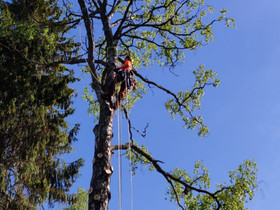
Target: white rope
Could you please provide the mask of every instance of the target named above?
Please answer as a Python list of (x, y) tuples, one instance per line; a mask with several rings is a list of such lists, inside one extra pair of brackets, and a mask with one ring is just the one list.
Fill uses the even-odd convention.
[[(129, 163), (130, 179), (130, 206), (131, 210), (133, 210), (133, 180), (132, 163), (132, 152), (130, 147)], [(128, 139), (130, 134), (129, 131), (129, 123), (127, 119), (127, 137)], [(127, 81), (129, 80), (126, 80), (131, 78), (126, 78), (127, 76), (127, 74), (125, 74), (125, 79), (126, 91), (130, 91), (127, 88)], [(126, 100), (128, 104), (128, 94), (126, 94)], [(127, 117), (129, 120), (129, 114), (127, 111)], [(130, 80), (130, 84), (131, 86), (131, 82)]]
[(121, 133), (120, 124), (119, 109), (118, 112), (118, 180), (119, 196), (119, 210), (122, 210), (122, 171), (121, 156), (121, 152), (120, 148), (121, 142)]
[(122, 137), (121, 134), (120, 117), (119, 110), (118, 108), (118, 114), (117, 112), (118, 120), (118, 180), (119, 196), (119, 210), (122, 210), (122, 165), (121, 152), (120, 145), (122, 144), (121, 137)]
[[(120, 118), (120, 113), (119, 108), (117, 114), (118, 122), (117, 120), (118, 126), (118, 179), (119, 197), (119, 210), (122, 210), (122, 163), (121, 150), (120, 146), (122, 143), (122, 124)], [(130, 179), (130, 209), (133, 210), (133, 183), (132, 160), (132, 152), (130, 151), (129, 161)], [(125, 87), (126, 101), (128, 104), (128, 97), (127, 90), (128, 92), (127, 83), (127, 75), (125, 72), (125, 79), (124, 77)], [(129, 138), (130, 133), (129, 132), (129, 123), (127, 119), (127, 137)], [(127, 117), (129, 120), (129, 115), (127, 112)], [(115, 102), (119, 103), (118, 101)], [(115, 99), (118, 100), (118, 98)]]
[[(131, 206), (131, 210), (133, 210), (133, 179), (132, 164), (132, 152), (130, 147), (130, 155), (129, 159), (130, 175), (130, 192), (131, 204), (130, 202)], [(129, 129), (128, 131), (128, 136), (129, 134)]]

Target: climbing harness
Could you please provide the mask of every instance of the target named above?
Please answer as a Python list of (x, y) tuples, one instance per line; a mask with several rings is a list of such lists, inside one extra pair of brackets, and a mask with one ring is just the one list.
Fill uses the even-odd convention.
[(133, 80), (132, 76), (132, 72), (128, 70), (117, 70), (119, 71), (114, 70), (114, 73), (115, 71), (117, 75), (116, 75), (114, 83), (114, 89), (119, 82), (120, 84), (120, 89), (118, 93), (117, 94), (115, 93), (116, 98), (115, 103), (115, 108), (116, 110), (118, 106), (121, 105), (121, 101), (122, 101), (127, 90), (130, 90), (134, 88), (135, 86), (134, 80)]

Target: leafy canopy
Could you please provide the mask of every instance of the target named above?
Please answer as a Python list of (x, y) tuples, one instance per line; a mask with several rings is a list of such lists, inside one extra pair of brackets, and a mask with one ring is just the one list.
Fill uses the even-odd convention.
[[(111, 4), (93, 1), (92, 5), (88, 5), (88, 10), (92, 11), (89, 16), (95, 20), (95, 30), (105, 32), (95, 37), (96, 59), (109, 63), (113, 60), (109, 52), (114, 48), (118, 57), (129, 54), (133, 59), (134, 66), (138, 69), (147, 68), (151, 71), (151, 65), (156, 64), (162, 67), (174, 68), (177, 63), (184, 61), (184, 51), (189, 50), (194, 50), (205, 45), (214, 40), (212, 27), (214, 23), (224, 21), (227, 27), (234, 26), (234, 20), (225, 16), (227, 12), (224, 8), (216, 15), (212, 6), (205, 4), (204, 0), (145, 0), (143, 1), (115, 1)], [(170, 172), (164, 171), (159, 164), (160, 161), (153, 159), (145, 146), (138, 146), (130, 135), (132, 141), (131, 150), (127, 152), (127, 157), (131, 158), (134, 172), (140, 165), (148, 166), (150, 170), (156, 171), (162, 174), (170, 186), (167, 193), (171, 201), (175, 201), (183, 209), (245, 209), (244, 203), (253, 197), (254, 191), (257, 187), (256, 180), (256, 164), (251, 160), (246, 161), (235, 171), (229, 173), (230, 184), (217, 185), (215, 192), (210, 193), (210, 179), (207, 169), (201, 162), (197, 162), (191, 175), (185, 170), (176, 169)], [(186, 128), (193, 129), (198, 128), (198, 136), (205, 136), (209, 131), (203, 120), (202, 116), (198, 114), (206, 86), (217, 87), (220, 81), (212, 70), (206, 69), (205, 65), (200, 65), (194, 72), (194, 83), (190, 90), (185, 90), (175, 93), (161, 86), (157, 83), (142, 77), (140, 73), (135, 73), (141, 84), (129, 97), (139, 94), (137, 99), (142, 97), (145, 92), (145, 83), (156, 87), (170, 95), (170, 99), (165, 104), (166, 109), (170, 112), (172, 118), (178, 115), (183, 121)], [(97, 100), (93, 102), (94, 98), (86, 89), (85, 98), (93, 105), (90, 109), (97, 117), (99, 113)], [(97, 71), (104, 77), (108, 76), (104, 66), (96, 64)], [(134, 104), (129, 101), (123, 105), (127, 108), (131, 108)]]

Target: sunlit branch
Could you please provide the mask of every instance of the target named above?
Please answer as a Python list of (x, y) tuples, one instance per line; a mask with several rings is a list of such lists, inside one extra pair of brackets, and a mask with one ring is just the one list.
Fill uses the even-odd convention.
[[(123, 34), (129, 33), (129, 32), (137, 29), (141, 27), (158, 27), (163, 26), (167, 24), (172, 21), (174, 17), (178, 14), (179, 10), (188, 2), (190, 1), (188, 0), (186, 0), (186, 1), (180, 4), (180, 5), (175, 12), (175, 13), (173, 16), (161, 23), (155, 24), (157, 23), (149, 24), (149, 22), (153, 20), (154, 16), (154, 11), (162, 9), (167, 9), (173, 2), (177, 2), (175, 1), (171, 1), (167, 4), (169, 5), (162, 5), (155, 7), (151, 8), (149, 12), (149, 16), (144, 22), (136, 24), (132, 24), (128, 23), (127, 25), (123, 27), (124, 29), (129, 27), (133, 27), (129, 29)], [(144, 15), (138, 15), (138, 18), (143, 19), (145, 19)], [(181, 23), (180, 25), (184, 24), (185, 23)]]
[(118, 40), (121, 36), (121, 32), (122, 32), (123, 25), (125, 22), (125, 21), (127, 18), (128, 13), (131, 6), (133, 2), (133, 0), (129, 0), (129, 4), (128, 4), (123, 16), (123, 17), (114, 35), (114, 40)]
[(112, 18), (116, 11), (119, 7), (122, 1), (120, 0), (116, 1), (118, 0), (114, 0), (112, 7), (112, 8), (108, 14), (108, 19), (110, 20)]
[(176, 46), (172, 47), (168, 47), (162, 44), (157, 43), (157, 42), (147, 38), (141, 37), (136, 35), (126, 34), (127, 35), (123, 34), (122, 36), (127, 37), (133, 39), (137, 39), (148, 42), (149, 43), (153, 44), (158, 47), (162, 48), (166, 50), (178, 50), (176, 49), (180, 50), (180, 49), (182, 50), (187, 48), (185, 47), (180, 47)]
[[(170, 183), (170, 180), (179, 183), (187, 189), (186, 191), (187, 193), (187, 190), (192, 190), (197, 192), (200, 193), (206, 194), (213, 198), (216, 202), (217, 204), (217, 208), (218, 210), (221, 206), (221, 205), (216, 195), (226, 189), (225, 187), (223, 190), (219, 190), (218, 192), (212, 193), (206, 190), (196, 188), (190, 185), (184, 181), (179, 178), (178, 178), (167, 172), (160, 167), (158, 163), (160, 161), (153, 159), (153, 157), (145, 152), (135, 145), (131, 144), (133, 145), (130, 145), (132, 150), (136, 152), (147, 159), (148, 159), (158, 172), (164, 176), (166, 180)], [(173, 189), (174, 191), (175, 193), (175, 189)]]
[(217, 197), (217, 195), (225, 190), (229, 189), (229, 187), (224, 187), (217, 191), (213, 193), (210, 192), (206, 190), (201, 189), (194, 187), (183, 180), (179, 178), (178, 178), (171, 174), (165, 171), (159, 164), (159, 162), (163, 162), (155, 159), (150, 155), (137, 146), (134, 144), (129, 142), (123, 145), (115, 145), (111, 146), (112, 151), (113, 150), (122, 149), (122, 150), (126, 150), (130, 148), (135, 152), (144, 157), (152, 164), (157, 171), (158, 172), (163, 175), (167, 182), (171, 185), (172, 189), (175, 194), (178, 205), (183, 209), (185, 208), (179, 203), (179, 199), (176, 191), (172, 182), (173, 181), (180, 184), (185, 188), (184, 192), (186, 195), (189, 191), (193, 191), (209, 195), (212, 199), (214, 199), (217, 205), (217, 210), (221, 208), (221, 204)]
[[(77, 64), (88, 63), (88, 59), (84, 58), (77, 57), (77, 58), (68, 59), (66, 60), (62, 60), (54, 62), (48, 64), (47, 66), (54, 66), (58, 64)], [(108, 67), (108, 63), (102, 60), (95, 60), (94, 63), (96, 64), (100, 64), (104, 66), (104, 67)]]
[(66, 16), (69, 17), (74, 17), (72, 16), (77, 17), (81, 18), (81, 15), (75, 13), (69, 8), (70, 2), (69, 4), (68, 0), (62, 0), (63, 4), (63, 5), (66, 9), (66, 13), (67, 11)]
[(94, 58), (95, 46), (93, 32), (93, 27), (90, 21), (89, 16), (84, 0), (78, 0), (82, 13), (85, 26), (87, 35), (88, 43), (88, 57), (87, 61), (90, 68), (90, 70), (92, 77), (92, 83), (96, 90), (100, 89), (98, 78), (98, 77), (94, 63), (95, 63)]
[[(178, 98), (176, 94), (169, 90), (156, 83), (145, 78), (140, 74), (137, 71), (133, 70), (133, 73), (143, 81), (148, 84), (153, 85), (162, 90), (173, 97), (176, 101), (179, 106), (183, 106), (184, 108), (184, 102), (190, 98), (191, 98), (195, 91), (195, 90), (199, 89), (203, 89), (208, 83), (207, 83), (202, 86), (193, 88), (191, 92), (188, 96), (188, 97), (185, 98), (184, 101), (181, 102), (179, 98)], [(187, 109), (186, 106), (185, 108)]]

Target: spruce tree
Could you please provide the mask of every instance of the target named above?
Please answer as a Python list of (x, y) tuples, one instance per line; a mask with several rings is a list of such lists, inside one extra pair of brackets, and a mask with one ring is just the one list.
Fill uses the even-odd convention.
[(72, 39), (65, 36), (66, 32), (76, 23), (63, 15), (62, 9), (58, 7), (57, 1), (51, 0), (14, 0), (0, 2), (0, 76), (1, 80), (0, 88), (0, 209), (24, 209), (36, 207), (48, 200), (50, 205), (57, 201), (66, 202), (72, 202), (72, 197), (66, 193), (78, 176), (78, 169), (84, 164), (82, 159), (66, 164), (62, 159), (61, 155), (72, 151), (72, 142), (76, 140), (79, 124), (69, 127), (66, 118), (75, 112), (71, 106), (74, 90), (68, 85), (78, 80), (73, 76), (73, 71), (57, 62), (62, 59), (68, 59), (77, 53), (77, 48)]

